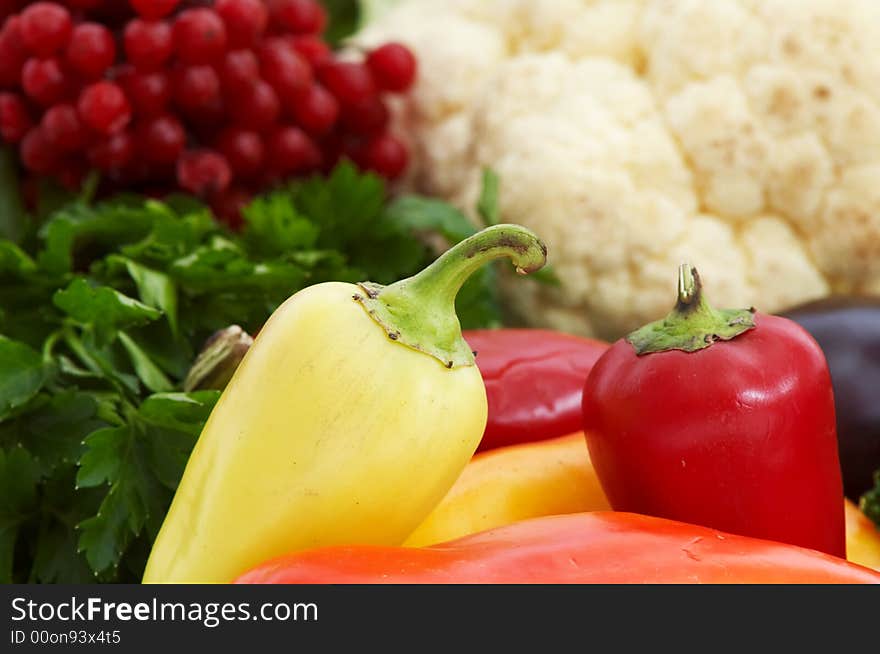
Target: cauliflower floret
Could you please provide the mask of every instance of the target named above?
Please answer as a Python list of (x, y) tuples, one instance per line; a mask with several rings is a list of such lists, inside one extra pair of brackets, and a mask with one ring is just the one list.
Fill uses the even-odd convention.
[(501, 219), (530, 226), (548, 242), (550, 259), (562, 283), (559, 289), (502, 277), (502, 290), (516, 316), (532, 324), (612, 339), (665, 313), (673, 300), (677, 264), (686, 259), (700, 268), (710, 299), (718, 306), (753, 306), (769, 312), (835, 292), (880, 292), (880, 13), (880, 3), (868, 0), (455, 0), (405, 0), (358, 36), (366, 44), (398, 39), (413, 47), (420, 61), (421, 79), (397, 115), (398, 125), (413, 145), (412, 187), (440, 195), (469, 211), (475, 203), (484, 166), (501, 175)]

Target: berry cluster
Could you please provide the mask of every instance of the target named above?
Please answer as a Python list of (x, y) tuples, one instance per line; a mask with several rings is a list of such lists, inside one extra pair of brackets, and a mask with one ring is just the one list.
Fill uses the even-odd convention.
[(158, 193), (179, 188), (209, 199), (221, 215), (233, 216), (252, 193), (280, 179), (329, 169), (343, 156), (389, 179), (397, 178), (407, 166), (407, 150), (388, 130), (389, 115), (384, 95), (406, 91), (417, 73), (415, 58), (405, 46), (392, 43), (373, 49), (359, 62), (336, 57), (321, 36), (328, 16), (317, 0), (216, 0), (212, 2), (172, 0), (69, 0), (62, 2), (23, 2), (0, 0), (0, 19), (6, 14), (0, 34), (0, 138), (18, 146), (23, 167), (35, 176), (52, 176), (70, 187), (78, 187), (86, 170), (97, 169), (107, 187)]

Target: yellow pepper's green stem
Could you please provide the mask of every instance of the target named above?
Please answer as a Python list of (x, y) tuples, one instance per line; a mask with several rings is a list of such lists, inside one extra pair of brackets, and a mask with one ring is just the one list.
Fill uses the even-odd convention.
[(527, 274), (540, 269), (546, 262), (546, 247), (531, 230), (517, 225), (499, 224), (487, 228), (453, 246), (430, 265), (416, 275), (387, 286), (366, 282), (359, 284), (365, 293), (355, 295), (354, 300), (360, 302), (375, 321), (384, 328), (390, 339), (435, 357), (448, 368), (475, 364), (473, 354), (462, 336), (454, 305), (456, 296), (464, 282), (477, 270), (491, 260), (503, 257), (511, 259), (518, 273)]

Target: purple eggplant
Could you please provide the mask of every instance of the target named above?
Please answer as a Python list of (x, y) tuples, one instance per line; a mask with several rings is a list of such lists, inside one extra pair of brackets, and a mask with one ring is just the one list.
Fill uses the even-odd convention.
[(828, 298), (800, 305), (780, 314), (797, 322), (814, 337), (824, 352), (829, 366), (834, 390), (840, 459), (846, 496), (855, 501), (873, 486), (872, 476), (875, 470), (880, 469), (880, 297), (833, 296)]

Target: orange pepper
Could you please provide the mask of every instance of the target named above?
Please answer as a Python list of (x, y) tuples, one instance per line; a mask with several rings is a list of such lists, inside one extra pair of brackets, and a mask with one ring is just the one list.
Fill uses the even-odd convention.
[[(527, 519), (550, 515), (609, 510), (609, 505), (590, 461), (583, 432), (562, 437), (494, 449), (476, 455), (466, 467), (450, 491), (424, 522), (410, 536), (404, 545), (418, 547), (444, 542)], [(852, 502), (846, 501), (846, 525), (847, 559), (855, 563), (880, 570), (880, 531)]]
[(493, 449), (476, 455), (468, 464), (452, 488), (437, 507), (406, 541), (404, 546), (417, 547), (447, 541), (469, 534), (539, 516), (611, 509), (590, 462), (584, 434), (580, 432), (568, 436)]

